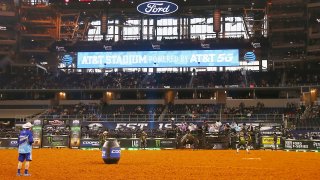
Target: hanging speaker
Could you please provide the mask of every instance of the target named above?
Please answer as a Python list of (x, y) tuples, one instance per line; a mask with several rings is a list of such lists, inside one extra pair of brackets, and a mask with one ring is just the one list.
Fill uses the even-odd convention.
[(219, 33), (221, 30), (221, 10), (219, 9), (215, 9), (213, 13), (213, 18), (214, 32)]

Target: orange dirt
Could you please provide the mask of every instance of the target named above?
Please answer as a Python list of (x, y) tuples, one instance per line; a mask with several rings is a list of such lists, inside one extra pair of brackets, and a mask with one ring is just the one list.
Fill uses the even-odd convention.
[(18, 155), (17, 150), (0, 150), (0, 180), (23, 179), (66, 179), (70, 180), (95, 179), (106, 179), (110, 180), (123, 179), (135, 179), (133, 180), (146, 179), (150, 180), (157, 179), (194, 179), (198, 180), (217, 179), (273, 179), (319, 179), (320, 175), (320, 153), (287, 152), (279, 151), (275, 152), (271, 151), (251, 151), (251, 154), (247, 154), (243, 150), (237, 155), (235, 151), (227, 150), (220, 151), (218, 150), (174, 150), (152, 151), (147, 150), (131, 151), (122, 151), (121, 158), (117, 165), (108, 165), (103, 163), (100, 151), (91, 151), (64, 149), (33, 149), (33, 161), (30, 168), (31, 177), (16, 177), (17, 157)]

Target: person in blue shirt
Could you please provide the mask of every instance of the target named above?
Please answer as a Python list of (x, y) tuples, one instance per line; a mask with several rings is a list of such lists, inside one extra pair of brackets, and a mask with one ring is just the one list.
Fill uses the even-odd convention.
[(18, 167), (17, 176), (21, 176), (21, 170), (23, 162), (26, 161), (25, 164), (24, 169), (25, 167), (24, 176), (30, 176), (29, 172), (28, 172), (30, 164), (30, 161), (32, 161), (32, 150), (33, 136), (31, 129), (32, 128), (32, 124), (29, 122), (28, 122), (21, 127), (23, 128), (21, 131), (18, 138), (18, 150), (19, 154), (18, 161)]

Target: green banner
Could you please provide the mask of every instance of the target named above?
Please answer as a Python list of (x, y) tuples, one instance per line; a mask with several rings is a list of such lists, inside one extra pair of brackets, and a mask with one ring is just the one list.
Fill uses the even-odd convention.
[(42, 147), (69, 147), (69, 136), (67, 135), (45, 135), (43, 136)]
[(32, 148), (39, 148), (41, 147), (42, 139), (42, 124), (43, 124), (41, 120), (34, 120), (33, 123), (34, 127), (33, 125), (32, 129), (34, 142), (32, 146), (34, 147)]
[(80, 143), (81, 131), (80, 120), (72, 120), (71, 124), (70, 143), (70, 148), (74, 148), (76, 149), (80, 147)]

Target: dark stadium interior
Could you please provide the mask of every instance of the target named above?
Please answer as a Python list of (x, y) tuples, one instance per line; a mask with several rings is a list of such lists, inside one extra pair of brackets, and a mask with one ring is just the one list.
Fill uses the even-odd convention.
[[(81, 133), (81, 140), (98, 140), (103, 131), (107, 130), (110, 137), (123, 138), (138, 138), (144, 129), (150, 138), (179, 138), (190, 130), (197, 136), (214, 135), (223, 139), (227, 137), (232, 139), (240, 127), (249, 131), (255, 138), (254, 148), (261, 147), (261, 138), (277, 131), (283, 138), (283, 142), (287, 139), (307, 140), (320, 139), (320, 105), (319, 101), (320, 63), (320, 0), (168, 0), (179, 7), (175, 12), (161, 16), (144, 14), (138, 11), (138, 6), (149, 1), (141, 0), (0, 0), (0, 138), (16, 138), (23, 122), (41, 120), (42, 136), (64, 136), (73, 139), (74, 121), (80, 121)], [(145, 66), (139, 64), (126, 66), (126, 62), (116, 67), (101, 63), (99, 67), (79, 68), (80, 53), (129, 53), (178, 52), (182, 54), (217, 50), (226, 52), (236, 49), (238, 53), (237, 66), (229, 65), (208, 65), (205, 56), (193, 62), (197, 65), (185, 63), (165, 65), (159, 60)], [(199, 144), (206, 149), (206, 140)], [(253, 124), (254, 129), (247, 129), (248, 124)], [(235, 148), (230, 139), (229, 148)], [(267, 132), (263, 132), (265, 127), (272, 128)]]

